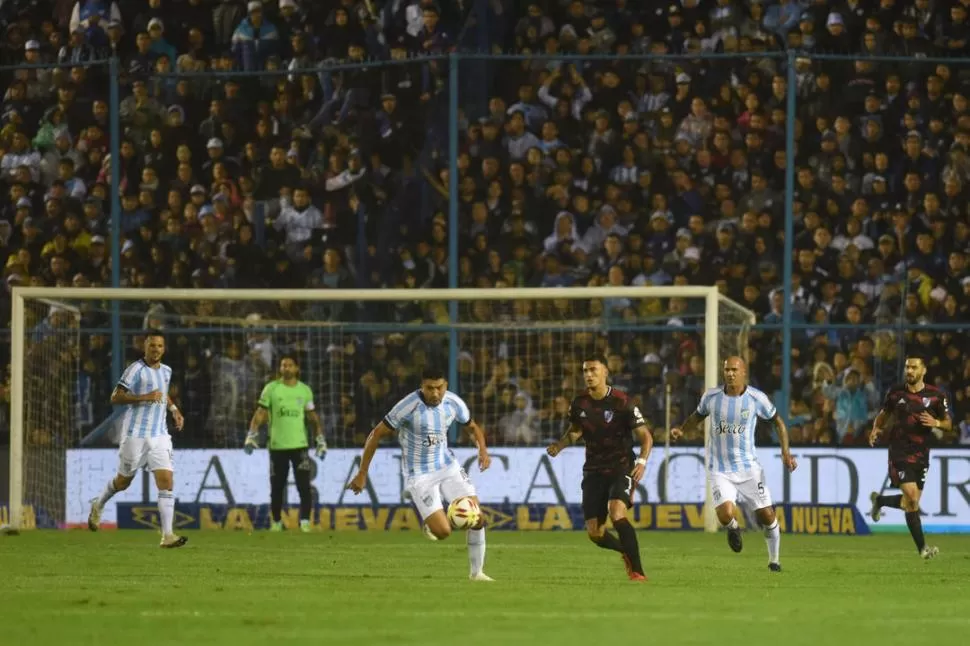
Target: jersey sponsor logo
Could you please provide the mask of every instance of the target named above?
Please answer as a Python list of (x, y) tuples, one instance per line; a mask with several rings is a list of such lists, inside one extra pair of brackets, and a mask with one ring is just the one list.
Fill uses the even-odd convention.
[(713, 432), (719, 435), (739, 435), (744, 433), (745, 426), (741, 424), (730, 424), (721, 422), (713, 428)]
[(434, 447), (445, 443), (446, 439), (443, 435), (436, 434), (432, 434), (425, 437), (423, 441), (424, 446), (429, 447)]
[(612, 410), (608, 410), (604, 411), (604, 419), (606, 423), (610, 423), (613, 419), (614, 415)]
[(289, 408), (285, 406), (281, 405), (278, 409), (278, 416), (288, 418), (298, 418), (303, 414), (303, 410), (302, 406), (295, 408)]

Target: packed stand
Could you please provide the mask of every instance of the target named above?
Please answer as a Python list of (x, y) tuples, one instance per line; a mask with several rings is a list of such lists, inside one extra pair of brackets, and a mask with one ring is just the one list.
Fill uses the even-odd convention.
[[(781, 385), (782, 236), (785, 204), (785, 60), (757, 54), (797, 50), (796, 252), (792, 294), (793, 322), (817, 326), (794, 330), (792, 438), (800, 444), (858, 444), (885, 389), (899, 374), (903, 347), (930, 357), (930, 375), (951, 393), (957, 423), (969, 418), (970, 366), (961, 332), (900, 333), (897, 323), (959, 323), (970, 315), (967, 131), (965, 85), (970, 66), (812, 60), (811, 53), (961, 54), (967, 11), (924, 0), (872, 3), (721, 0), (664, 3), (592, 2), (276, 1), (147, 0), (142, 2), (11, 0), (0, 9), (6, 22), (3, 63), (60, 63), (62, 68), (5, 71), (1, 167), (9, 196), (0, 225), (7, 285), (110, 285), (110, 160), (107, 67), (85, 65), (117, 54), (121, 63), (122, 285), (142, 287), (447, 287), (448, 200), (458, 200), (461, 243), (459, 286), (668, 285), (715, 284), (773, 328), (751, 334), (752, 381), (773, 395)], [(515, 323), (505, 335), (462, 334), (458, 385), (498, 443), (541, 443), (560, 432), (569, 400), (578, 390), (578, 359), (592, 349), (607, 349), (614, 378), (641, 398), (659, 426), (665, 382), (674, 384), (674, 419), (688, 413), (704, 381), (699, 334), (677, 328), (701, 322), (685, 303), (608, 299), (575, 309), (554, 304), (471, 305), (462, 321)], [(365, 311), (355, 305), (212, 312), (201, 302), (186, 312), (168, 303), (152, 314), (162, 325), (226, 314), (348, 324), (346, 336), (310, 349), (281, 331), (244, 331), (211, 340), (176, 334), (178, 391), (206, 434), (198, 444), (238, 446), (252, 407), (218, 396), (228, 377), (246, 393), (271, 373), (280, 352), (297, 350), (332, 413), (327, 427), (346, 443), (357, 443), (425, 362), (440, 357), (441, 338), (351, 333), (351, 321), (435, 322), (448, 313), (407, 303)], [(485, 23), (491, 51), (602, 56), (579, 61), (462, 62), (458, 196), (448, 194), (448, 61), (419, 58), (462, 49)], [(92, 405), (80, 406), (76, 426), (86, 432), (106, 415), (108, 344), (93, 334), (77, 348)], [(604, 319), (671, 322), (671, 332), (627, 335), (528, 331), (528, 323)], [(692, 54), (691, 59), (610, 60), (604, 54)], [(167, 75), (234, 71), (293, 71), (275, 76)], [(355, 69), (332, 69), (334, 62), (405, 61)], [(746, 58), (702, 59), (710, 52), (748, 54)], [(962, 441), (970, 444), (970, 424), (962, 423)], [(98, 327), (101, 313), (81, 325)]]
[[(142, 2), (14, 0), (2, 4), (4, 65), (0, 169), (9, 196), (0, 221), (5, 285), (74, 286), (111, 285), (111, 244), (120, 245), (122, 287), (242, 288), (375, 287), (396, 276), (397, 268), (385, 260), (398, 231), (423, 231), (432, 219), (409, 205), (421, 202), (422, 187), (419, 160), (435, 152), (429, 141), (446, 137), (445, 65), (420, 58), (448, 52), (460, 43), (470, 3), (321, 1), (149, 0)], [(188, 412), (211, 437), (195, 438), (201, 443), (234, 445), (243, 425), (235, 417), (252, 413), (248, 400), (217, 418), (219, 385), (244, 379), (246, 385), (270, 377), (278, 357), (235, 365), (251, 336), (240, 332), (235, 341), (178, 336), (169, 357), (182, 381), (174, 391), (209, 389)], [(71, 442), (108, 416), (110, 345), (101, 334), (83, 334), (79, 345), (53, 373), (78, 372), (80, 385), (63, 383), (69, 397), (81, 398), (73, 423), (41, 442)], [(167, 303), (149, 314), (171, 330), (185, 320), (279, 312), (209, 310), (211, 304), (193, 303), (189, 311)], [(53, 329), (105, 329), (106, 312), (87, 309), (80, 323), (58, 312), (29, 312), (28, 324)], [(120, 61), (119, 159), (110, 155), (109, 57)], [(319, 306), (284, 314), (310, 323), (357, 316), (349, 309)], [(109, 189), (113, 164), (120, 178), (121, 240), (111, 240)], [(59, 334), (32, 335), (27, 351), (33, 359), (46, 355)], [(125, 311), (125, 329), (139, 330), (148, 315)], [(126, 338), (126, 361), (137, 355), (136, 338)], [(290, 350), (286, 338), (276, 340), (279, 351)], [(26, 412), (49, 420), (54, 412)], [(233, 71), (270, 73), (234, 77)], [(368, 63), (366, 68), (339, 67), (343, 64)]]
[[(970, 66), (918, 63), (918, 56), (961, 54), (966, 47), (967, 9), (938, 2), (759, 2), (682, 0), (655, 8), (620, 0), (594, 7), (582, 2), (528, 2), (508, 45), (523, 53), (688, 55), (686, 59), (530, 61), (502, 67), (488, 105), (468, 129), (459, 165), (462, 212), (472, 262), (463, 284), (624, 285), (712, 284), (756, 313), (766, 328), (751, 335), (751, 380), (776, 398), (781, 385), (782, 257), (785, 206), (787, 49), (794, 53), (797, 112), (794, 186), (795, 250), (791, 295), (794, 311), (791, 433), (794, 443), (862, 445), (885, 390), (899, 378), (906, 351), (926, 357), (930, 379), (950, 393), (961, 442), (970, 444), (970, 371), (966, 338), (957, 325), (970, 316), (970, 224), (966, 200), (968, 128), (966, 87)], [(647, 402), (655, 423), (662, 421), (661, 384), (648, 374), (658, 363), (675, 388), (675, 419), (691, 409), (703, 367), (675, 333), (616, 345), (615, 368)], [(894, 54), (913, 58), (895, 63), (857, 61), (859, 54)], [(620, 315), (648, 318), (647, 302), (620, 304)], [(948, 330), (901, 331), (899, 325), (950, 324)], [(555, 415), (556, 400), (546, 397), (536, 416)], [(510, 381), (529, 383), (528, 359)], [(521, 401), (534, 401), (535, 390), (514, 387)], [(812, 58), (823, 53), (853, 55), (841, 61)], [(705, 53), (743, 54), (748, 57), (703, 59)], [(694, 390), (681, 386), (694, 376)]]

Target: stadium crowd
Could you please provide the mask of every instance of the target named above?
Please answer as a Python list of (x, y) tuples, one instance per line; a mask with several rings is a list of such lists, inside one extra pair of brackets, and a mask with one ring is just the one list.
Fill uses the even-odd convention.
[[(970, 361), (965, 330), (901, 331), (899, 324), (957, 324), (970, 318), (970, 93), (970, 65), (920, 62), (927, 56), (964, 56), (970, 49), (968, 3), (954, 0), (673, 0), (662, 2), (551, 0), (252, 0), (10, 0), (2, 4), (0, 171), (7, 197), (0, 218), (0, 250), (6, 285), (110, 286), (111, 244), (120, 244), (123, 287), (235, 288), (448, 287), (448, 202), (458, 200), (461, 248), (458, 282), (463, 287), (670, 285), (714, 284), (768, 325), (749, 337), (752, 381), (771, 394), (781, 387), (782, 251), (785, 207), (786, 57), (769, 54), (796, 51), (795, 262), (792, 276), (793, 334), (792, 440), (804, 444), (859, 444), (907, 350), (927, 356), (931, 378), (950, 392), (961, 443), (970, 443)], [(240, 446), (256, 394), (283, 350), (300, 354), (336, 444), (357, 443), (443, 343), (441, 334), (410, 334), (404, 324), (447, 320), (447, 311), (409, 301), (390, 305), (168, 303), (125, 313), (128, 330), (153, 322), (169, 329), (177, 397), (198, 445)], [(615, 382), (638, 395), (656, 425), (663, 420), (663, 384), (672, 383), (674, 420), (689, 412), (704, 382), (697, 305), (680, 301), (608, 299), (591, 303), (474, 303), (462, 312), (461, 347), (459, 388), (497, 443), (539, 444), (560, 433), (570, 398), (580, 389), (579, 359), (592, 348), (607, 350)], [(103, 333), (82, 332), (107, 325), (106, 313), (86, 303), (78, 319), (62, 308), (31, 312), (31, 325), (83, 329), (73, 352), (47, 354), (58, 334), (34, 333), (27, 351), (61, 363), (66, 400), (78, 399), (70, 434), (39, 430), (37, 442), (71, 442), (107, 416), (109, 346)], [(458, 195), (450, 196), (448, 170), (448, 60), (425, 58), (464, 50), (591, 57), (460, 62)], [(120, 60), (120, 159), (111, 159), (107, 66), (90, 64), (113, 56)], [(114, 164), (121, 179), (121, 240), (111, 240), (109, 184)], [(593, 333), (596, 320), (667, 326), (667, 331)], [(28, 406), (28, 419), (65, 419), (46, 402)], [(683, 55), (687, 58), (609, 59), (608, 54)], [(908, 57), (894, 62), (865, 60), (876, 53)], [(856, 55), (842, 60), (821, 60), (823, 53)], [(54, 69), (19, 66), (55, 62)]]

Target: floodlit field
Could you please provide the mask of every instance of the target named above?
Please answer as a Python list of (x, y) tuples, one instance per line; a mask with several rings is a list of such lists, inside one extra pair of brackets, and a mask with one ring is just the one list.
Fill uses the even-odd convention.
[(762, 536), (748, 532), (743, 554), (730, 553), (723, 535), (640, 533), (649, 583), (626, 582), (620, 556), (592, 547), (581, 533), (490, 533), (487, 572), (498, 581), (492, 584), (469, 583), (463, 540), (436, 544), (412, 533), (257, 534), (211, 532), (191, 533), (188, 547), (173, 551), (158, 550), (156, 534), (149, 532), (35, 532), (0, 539), (0, 611), (4, 644), (239, 646), (245, 644), (467, 644), (471, 645), (538, 644), (545, 646), (609, 644), (769, 644), (781, 646), (808, 644), (948, 645), (969, 643), (970, 537), (931, 536), (942, 552), (937, 561), (921, 562), (907, 535), (856, 537), (782, 536), (783, 574), (768, 573)]

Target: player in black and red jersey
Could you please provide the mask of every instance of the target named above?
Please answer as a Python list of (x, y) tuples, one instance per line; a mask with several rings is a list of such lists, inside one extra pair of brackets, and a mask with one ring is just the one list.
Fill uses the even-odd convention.
[[(588, 537), (599, 547), (621, 552), (631, 581), (645, 581), (636, 533), (625, 514), (631, 506), (635, 486), (645, 475), (647, 461), (652, 445), (652, 437), (639, 409), (628, 395), (607, 384), (608, 369), (605, 357), (595, 356), (584, 361), (582, 368), (588, 392), (575, 398), (570, 406), (569, 425), (561, 439), (547, 448), (548, 455), (555, 457), (567, 446), (583, 437), (586, 447), (582, 486), (583, 498), (582, 504)], [(607, 532), (605, 524), (609, 515), (618, 535)], [(639, 456), (633, 457), (634, 435), (641, 445)]]
[(938, 555), (938, 548), (925, 545), (919, 509), (921, 495), (929, 465), (929, 444), (931, 436), (939, 439), (953, 428), (946, 394), (938, 388), (924, 383), (926, 367), (922, 358), (907, 355), (904, 370), (904, 384), (891, 387), (887, 393), (880, 411), (874, 421), (869, 438), (870, 445), (874, 447), (892, 417), (893, 425), (889, 437), (889, 477), (892, 487), (900, 489), (902, 494), (887, 496), (872, 491), (870, 498), (872, 503), (870, 514), (874, 522), (879, 522), (882, 507), (904, 509), (907, 525), (922, 558), (929, 559)]

